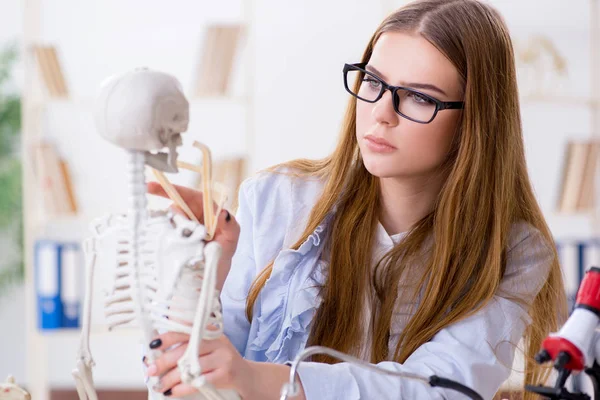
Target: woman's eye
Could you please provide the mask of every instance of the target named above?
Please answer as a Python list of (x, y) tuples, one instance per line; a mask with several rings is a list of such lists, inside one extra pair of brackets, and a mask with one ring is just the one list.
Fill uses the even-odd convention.
[(432, 102), (431, 100), (417, 93), (412, 93), (408, 96), (411, 97), (416, 103), (423, 104), (431, 104)]
[(382, 83), (374, 79), (369, 78), (365, 78), (363, 81), (363, 82), (367, 82), (370, 88), (375, 89), (379, 89)]

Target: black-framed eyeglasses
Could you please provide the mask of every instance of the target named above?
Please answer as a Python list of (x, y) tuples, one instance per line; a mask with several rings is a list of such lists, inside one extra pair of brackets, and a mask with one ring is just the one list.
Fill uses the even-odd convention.
[(343, 70), (345, 87), (348, 92), (359, 99), (371, 103), (375, 103), (382, 97), (386, 90), (390, 90), (392, 95), (394, 110), (400, 115), (405, 118), (418, 123), (426, 124), (431, 122), (436, 116), (439, 111), (449, 109), (463, 109), (464, 105), (464, 101), (443, 102), (429, 95), (407, 87), (395, 86), (389, 85), (376, 75), (366, 70), (366, 63), (359, 63), (355, 64), (345, 64)]

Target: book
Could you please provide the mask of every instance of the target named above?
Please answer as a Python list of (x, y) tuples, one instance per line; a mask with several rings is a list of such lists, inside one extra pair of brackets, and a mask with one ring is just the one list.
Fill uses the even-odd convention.
[(38, 66), (38, 70), (45, 85), (47, 92), (52, 95), (59, 92), (55, 82), (51, 69), (50, 61), (47, 56), (47, 53), (44, 47), (40, 46), (34, 46), (33, 50), (36, 57)]
[(586, 144), (586, 154), (582, 179), (580, 196), (578, 200), (577, 209), (583, 211), (593, 210), (595, 206), (597, 185), (596, 184), (596, 176), (598, 165), (598, 159), (600, 155), (600, 143), (598, 142), (592, 141)]
[(200, 96), (205, 95), (209, 95), (215, 91), (215, 88), (211, 77), (214, 77), (217, 72), (215, 68), (216, 66), (215, 59), (213, 56), (217, 50), (217, 43), (220, 32), (218, 29), (207, 28), (205, 35), (203, 51), (203, 55), (201, 58), (199, 75), (197, 76), (196, 95)]
[(589, 156), (588, 143), (584, 142), (575, 142), (573, 141), (568, 143), (565, 152), (563, 167), (562, 179), (559, 198), (558, 210), (562, 212), (569, 213), (578, 211), (579, 207), (585, 170), (586, 158)]
[(77, 213), (78, 209), (77, 203), (72, 182), (70, 172), (67, 161), (60, 159), (60, 168), (62, 177), (65, 187), (68, 204), (69, 211), (73, 213)]
[(68, 90), (62, 70), (55, 47), (51, 46), (36, 45), (32, 47), (37, 60), (38, 69), (47, 91), (50, 96), (62, 98), (68, 97)]
[(196, 83), (195, 95), (200, 97), (205, 96), (222, 96), (227, 92), (238, 46), (243, 30), (242, 25), (214, 25), (208, 27), (206, 31), (200, 61)]

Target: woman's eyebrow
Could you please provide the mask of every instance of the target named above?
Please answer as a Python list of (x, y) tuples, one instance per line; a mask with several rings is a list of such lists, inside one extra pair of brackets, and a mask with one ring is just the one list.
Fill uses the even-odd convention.
[[(421, 83), (404, 83), (403, 86), (405, 86), (417, 89), (422, 89), (434, 91), (439, 93), (445, 96), (447, 96), (446, 92), (443, 91), (443, 90), (436, 86), (431, 84)], [(364, 68), (367, 70), (374, 73), (381, 78), (384, 79), (384, 78), (383, 74), (374, 67), (370, 65), (368, 65)]]

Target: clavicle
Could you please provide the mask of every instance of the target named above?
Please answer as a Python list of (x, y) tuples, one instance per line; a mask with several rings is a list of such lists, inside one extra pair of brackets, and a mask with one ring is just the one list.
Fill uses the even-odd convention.
[[(207, 228), (206, 240), (211, 240), (214, 236), (217, 226), (218, 216), (222, 210), (224, 205), (228, 198), (227, 191), (225, 187), (212, 181), (212, 159), (210, 151), (207, 146), (194, 140), (193, 146), (199, 149), (202, 153), (202, 159), (201, 166), (196, 166), (192, 164), (182, 161), (177, 162), (178, 167), (201, 174), (201, 182), (203, 197), (203, 210), (204, 224)], [(200, 223), (196, 216), (194, 215), (189, 206), (183, 199), (162, 171), (157, 170), (153, 168), (152, 170), (155, 176), (169, 197), (189, 218), (197, 223)], [(219, 192), (220, 196), (216, 211), (213, 206), (213, 191)]]

